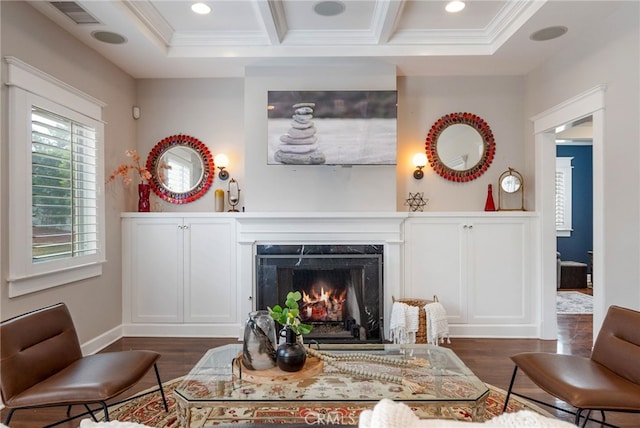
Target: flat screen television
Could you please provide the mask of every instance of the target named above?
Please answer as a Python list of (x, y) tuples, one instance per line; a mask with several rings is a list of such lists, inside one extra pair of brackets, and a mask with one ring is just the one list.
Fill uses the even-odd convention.
[(397, 90), (373, 90), (371, 91), (268, 91), (268, 165), (395, 165), (397, 161)]

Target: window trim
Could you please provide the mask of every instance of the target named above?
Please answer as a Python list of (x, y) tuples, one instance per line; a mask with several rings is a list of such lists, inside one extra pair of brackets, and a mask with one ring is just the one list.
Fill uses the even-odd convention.
[(556, 157), (556, 172), (563, 172), (564, 190), (565, 188), (564, 197), (564, 224), (559, 227), (556, 223), (556, 237), (571, 237), (572, 230), (572, 176), (573, 168), (572, 163), (573, 157)]
[[(102, 120), (102, 109), (106, 104), (13, 57), (5, 57), (8, 64), (9, 109), (8, 116), (10, 176), (9, 183), (9, 223), (9, 275), (7, 279), (9, 286), (8, 294), (10, 298), (101, 275), (102, 265), (105, 261), (105, 237), (104, 166), (104, 124)], [(98, 250), (95, 254), (36, 264), (32, 263), (31, 250), (32, 228), (31, 203), (31, 108), (34, 104), (95, 127), (97, 134), (97, 184)]]

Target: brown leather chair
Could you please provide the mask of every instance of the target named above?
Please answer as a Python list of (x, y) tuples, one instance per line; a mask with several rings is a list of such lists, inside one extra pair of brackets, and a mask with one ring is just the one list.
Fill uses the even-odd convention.
[[(66, 421), (89, 414), (96, 419), (89, 405), (100, 404), (104, 413), (104, 420), (109, 420), (107, 401), (121, 394), (139, 382), (153, 366), (166, 412), (168, 408), (156, 363), (160, 356), (157, 352), (141, 350), (101, 353), (83, 357), (73, 321), (66, 305), (60, 303), (18, 316), (0, 323), (0, 394), (2, 401), (9, 410), (5, 425), (9, 423), (16, 409), (61, 406), (68, 406)], [(71, 405), (84, 405), (87, 411), (81, 414), (70, 417)]]
[(522, 370), (537, 386), (549, 394), (573, 406), (576, 410), (574, 422), (577, 426), (586, 409), (584, 426), (589, 419), (591, 411), (596, 410), (601, 412), (604, 421), (604, 411), (631, 412), (640, 412), (640, 312), (616, 306), (610, 306), (595, 343), (590, 357), (536, 352), (518, 354), (511, 357), (515, 367), (504, 405), (505, 411), (511, 394), (521, 396), (531, 400), (560, 410), (564, 410), (546, 403), (512, 392), (514, 383), (518, 369)]

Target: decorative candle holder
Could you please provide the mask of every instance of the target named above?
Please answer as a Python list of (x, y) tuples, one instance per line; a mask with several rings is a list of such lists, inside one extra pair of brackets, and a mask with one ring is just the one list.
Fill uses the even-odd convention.
[(227, 194), (228, 192), (228, 201), (231, 208), (227, 212), (237, 212), (239, 211), (235, 208), (238, 204), (240, 200), (240, 191), (239, 186), (236, 180), (232, 178), (229, 182), (228, 189)]

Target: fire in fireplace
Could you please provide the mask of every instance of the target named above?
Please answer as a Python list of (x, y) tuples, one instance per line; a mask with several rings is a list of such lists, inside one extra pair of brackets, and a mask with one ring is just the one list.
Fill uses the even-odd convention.
[(375, 245), (258, 245), (257, 252), (256, 285), (257, 308), (265, 308), (283, 301), (289, 291), (298, 290), (304, 295), (300, 306), (300, 314), (302, 321), (313, 325), (313, 331), (305, 339), (321, 342), (382, 342), (382, 266), (383, 247)]
[[(339, 292), (331, 288), (321, 281), (313, 286), (309, 294), (303, 290), (303, 295), (301, 309), (301, 319), (306, 322), (323, 321), (343, 321), (344, 317), (344, 311), (346, 299), (346, 289)], [(317, 285), (320, 285), (320, 291), (317, 291)], [(328, 286), (326, 291), (325, 286)]]

